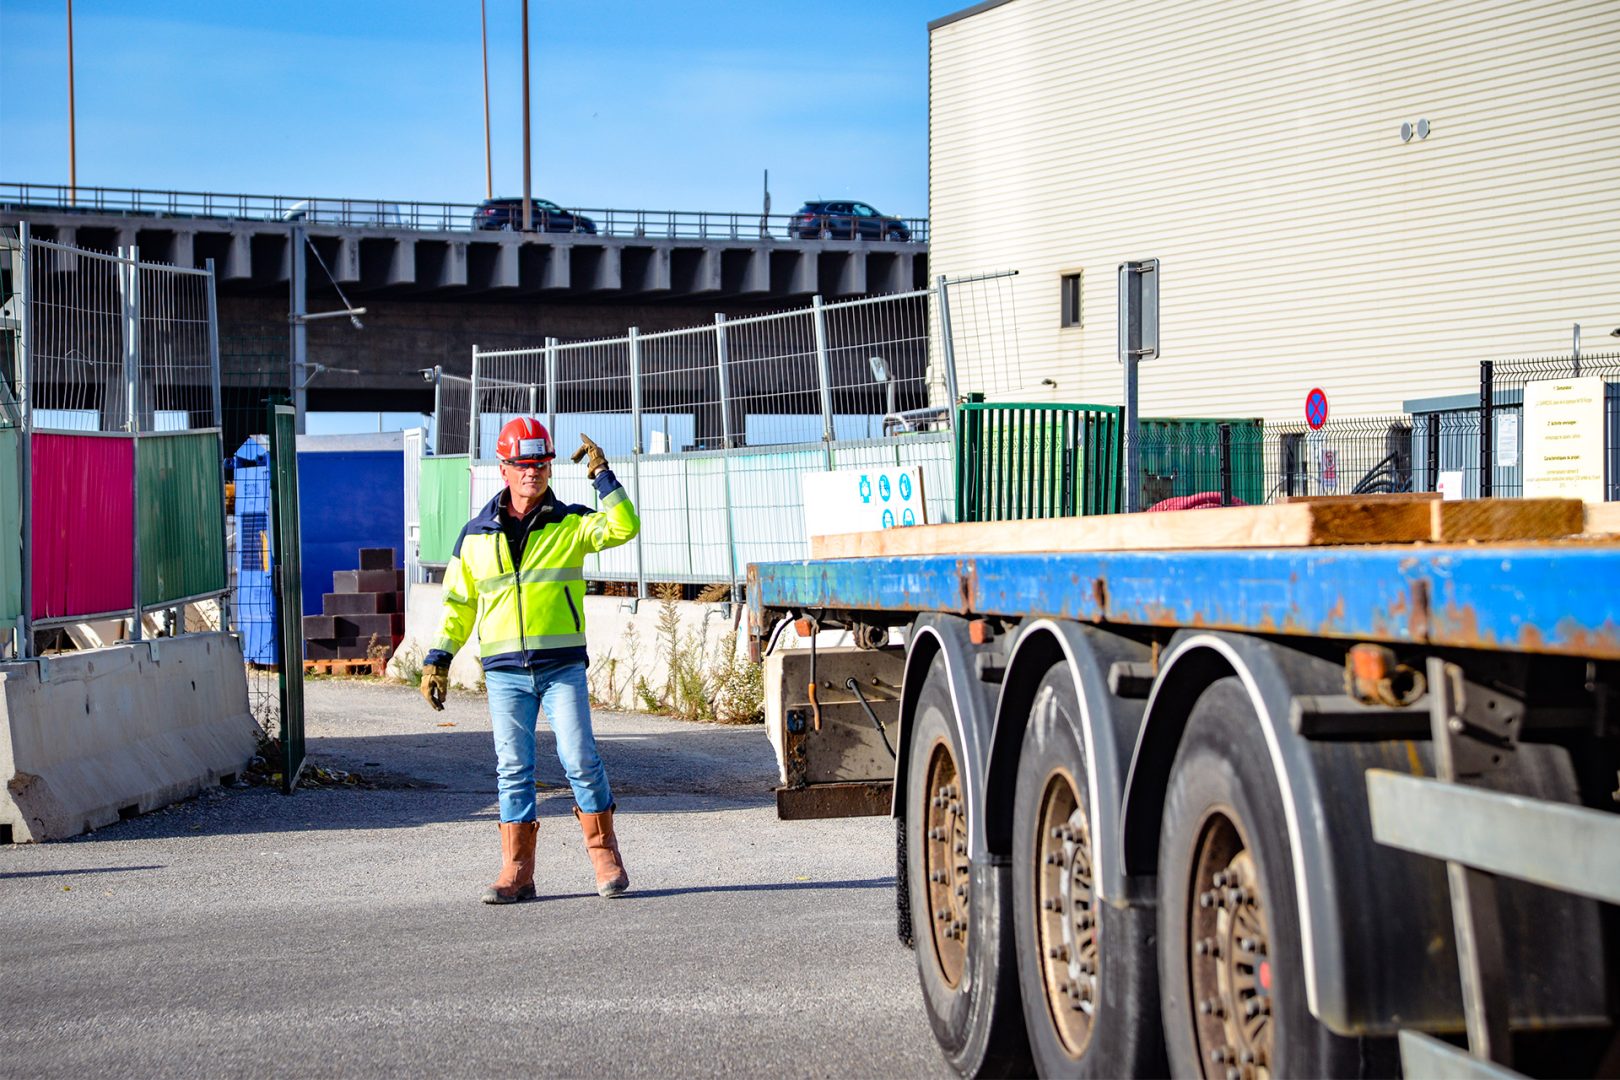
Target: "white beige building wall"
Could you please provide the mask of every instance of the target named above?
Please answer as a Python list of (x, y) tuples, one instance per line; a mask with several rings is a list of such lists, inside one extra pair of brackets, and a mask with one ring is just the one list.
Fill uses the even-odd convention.
[[(996, 400), (1120, 401), (1116, 330), (1116, 268), (1124, 259), (1160, 258), (1162, 358), (1143, 364), (1141, 400), (1144, 415), (1299, 417), (1308, 390), (1324, 387), (1338, 417), (1398, 410), (1403, 398), (1477, 391), (1480, 360), (1568, 352), (1573, 323), (1583, 323), (1587, 347), (1620, 346), (1608, 333), (1620, 325), (1620, 3), (1615, 0), (1490, 0), (1486, 2), (1330, 2), (1326, 0), (1009, 0), (930, 28), (930, 272), (951, 275), (1014, 267), (1018, 348), (997, 373), (964, 365), (963, 389), (991, 388)], [(1059, 276), (1084, 270), (1083, 326), (1060, 329)], [(1401, 141), (1402, 122), (1432, 124), (1429, 137)]]

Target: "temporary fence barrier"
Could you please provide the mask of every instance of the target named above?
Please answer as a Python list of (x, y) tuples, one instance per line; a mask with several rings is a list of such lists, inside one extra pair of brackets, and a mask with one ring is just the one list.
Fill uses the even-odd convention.
[(1602, 379), (1602, 488), (1604, 501), (1620, 500), (1620, 352), (1581, 353), (1578, 345), (1571, 354), (1481, 362), (1481, 391), (1474, 447), (1481, 494), (1513, 497), (1524, 493), (1526, 457), (1525, 393), (1529, 384), (1548, 381), (1565, 382), (1579, 378)]
[[(131, 636), (139, 640), (147, 612), (163, 612), (170, 632), (184, 632), (179, 607), (223, 594), (226, 584), (223, 501), (220, 486), (220, 390), (213, 272), (141, 262), (136, 248), (111, 254), (33, 238), (27, 225), (5, 243), (17, 314), (0, 411), (8, 416), (14, 472), (0, 461), (0, 470), (17, 477), (14, 513), (0, 510), (5, 549), (18, 537), (18, 569), (11, 613), (18, 655), (32, 656), (34, 630), (86, 621), (129, 618)], [(95, 557), (83, 558), (88, 542)]]

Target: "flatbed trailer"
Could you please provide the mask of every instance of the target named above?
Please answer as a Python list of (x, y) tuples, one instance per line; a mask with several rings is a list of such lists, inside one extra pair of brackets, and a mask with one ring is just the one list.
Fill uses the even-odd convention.
[[(899, 936), (916, 949), (923, 1000), (944, 1056), (964, 1075), (1265, 1077), (1398, 1074), (1419, 1075), (1614, 1074), (1620, 1067), (1615, 1018), (1620, 890), (1620, 550), (1611, 539), (1579, 537), (1552, 542), (896, 555), (753, 564), (749, 570), (750, 631), (761, 654), (793, 619), (813, 650), (781, 660), (767, 715), (785, 763), (781, 805), (853, 813), (862, 799), (787, 800), (816, 790), (816, 761), (856, 762), (829, 789), (885, 790), (896, 823)], [(859, 648), (814, 651), (817, 630), (850, 629)], [(855, 733), (877, 729), (888, 757)]]

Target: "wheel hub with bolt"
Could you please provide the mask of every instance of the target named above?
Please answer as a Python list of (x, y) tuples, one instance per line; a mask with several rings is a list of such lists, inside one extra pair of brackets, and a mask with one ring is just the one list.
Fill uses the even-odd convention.
[(948, 744), (942, 740), (935, 743), (930, 753), (925, 791), (928, 797), (924, 818), (923, 870), (928, 883), (929, 919), (935, 951), (944, 981), (953, 988), (960, 984), (964, 970), (970, 919), (969, 865), (967, 818), (960, 774)]
[(1038, 940), (1049, 1013), (1059, 1038), (1068, 1053), (1077, 1057), (1084, 1053), (1091, 1037), (1098, 1001), (1098, 943), (1092, 863), (1092, 848), (1086, 814), (1073, 779), (1064, 771), (1056, 771), (1047, 780), (1038, 817), (1036, 888)]
[(1215, 812), (1205, 824), (1193, 864), (1194, 905), (1190, 914), (1189, 959), (1198, 1051), (1205, 1076), (1225, 1080), (1270, 1080), (1273, 1053), (1272, 982), (1268, 921), (1262, 901), (1259, 876), (1254, 857), (1231, 818)]

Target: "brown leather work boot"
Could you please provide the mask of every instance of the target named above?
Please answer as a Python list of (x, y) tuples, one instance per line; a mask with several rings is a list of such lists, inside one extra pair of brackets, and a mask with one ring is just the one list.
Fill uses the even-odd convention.
[(573, 811), (581, 823), (587, 850), (593, 864), (599, 896), (614, 897), (625, 892), (629, 886), (629, 879), (621, 858), (613, 826), (613, 808), (600, 813), (585, 813), (576, 806)]
[(500, 878), (483, 892), (482, 901), (488, 904), (506, 904), (533, 898), (536, 894), (534, 883), (535, 852), (538, 822), (500, 822), (503, 863)]

